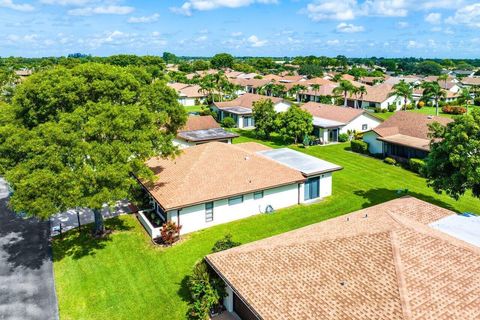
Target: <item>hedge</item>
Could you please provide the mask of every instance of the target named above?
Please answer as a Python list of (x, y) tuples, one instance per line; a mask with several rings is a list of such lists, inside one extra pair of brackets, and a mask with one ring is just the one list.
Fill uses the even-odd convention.
[(361, 140), (352, 140), (351, 143), (351, 147), (352, 151), (359, 153), (366, 154), (368, 153), (368, 143), (365, 142)]
[(412, 158), (408, 160), (408, 168), (412, 171), (416, 173), (421, 174), (422, 168), (424, 167), (425, 163), (423, 160), (415, 158)]
[(389, 157), (386, 157), (384, 160), (385, 163), (392, 165), (396, 165), (397, 163), (398, 162), (394, 159)]

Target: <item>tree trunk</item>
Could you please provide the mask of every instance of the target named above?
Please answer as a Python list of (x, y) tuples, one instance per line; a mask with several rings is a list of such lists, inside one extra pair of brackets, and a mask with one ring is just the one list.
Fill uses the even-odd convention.
[(102, 235), (105, 231), (104, 221), (103, 216), (100, 209), (93, 209), (94, 217), (94, 231), (95, 235)]
[(345, 93), (344, 98), (344, 107), (348, 106), (347, 105), (347, 93)]
[(408, 110), (407, 109), (407, 98), (405, 98), (404, 101), (404, 111)]
[(440, 115), (439, 114), (438, 105), (438, 98), (435, 102), (436, 106), (436, 116)]

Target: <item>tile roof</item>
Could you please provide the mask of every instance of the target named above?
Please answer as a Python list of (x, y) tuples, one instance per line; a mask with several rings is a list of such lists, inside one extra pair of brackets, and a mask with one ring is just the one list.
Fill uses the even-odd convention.
[(374, 102), (382, 103), (390, 97), (390, 92), (392, 91), (392, 87), (394, 86), (384, 83), (374, 86), (372, 86), (364, 85), (365, 89), (366, 87), (367, 94), (366, 92), (363, 96), (357, 95), (350, 95), (350, 98), (352, 98), (363, 101)]
[(179, 83), (168, 83), (167, 85), (172, 88), (176, 90), (178, 95), (181, 97), (194, 98), (206, 97), (206, 94), (201, 92), (201, 87), (198, 85), (194, 85)]
[(153, 158), (147, 161), (147, 165), (158, 178), (154, 183), (144, 183), (145, 187), (165, 210), (180, 208), (217, 199), (227, 198), (232, 196), (294, 183), (304, 181), (304, 177), (300, 172), (280, 164), (255, 153), (253, 150), (264, 147), (239, 144), (235, 145), (218, 142), (211, 142), (184, 149), (180, 155), (173, 159), (165, 159), (158, 157)]
[(192, 115), (194, 116), (189, 116), (186, 123), (179, 131), (179, 132), (200, 130), (216, 128), (220, 128), (220, 126), (213, 117), (209, 115), (207, 116), (196, 116)]
[(317, 117), (335, 121), (343, 123), (348, 123), (356, 118), (361, 115), (368, 112), (362, 109), (358, 109), (347, 107), (324, 104), (313, 102), (307, 102), (300, 107), (310, 113), (313, 117)]
[(253, 109), (253, 103), (262, 99), (271, 100), (275, 104), (279, 103), (285, 100), (282, 98), (267, 96), (256, 94), (246, 93), (240, 96), (235, 99), (230, 101), (218, 102), (214, 102), (214, 105), (220, 109), (223, 109), (231, 107), (241, 107), (251, 109)]
[(286, 233), (207, 256), (207, 261), (234, 290), (239, 297), (257, 313), (260, 319), (391, 319), (418, 320), (456, 319), (471, 320), (480, 319), (480, 248), (474, 246), (429, 227), (429, 223), (455, 213), (412, 197), (404, 197), (398, 199)]
[(454, 120), (446, 117), (433, 116), (429, 116), (417, 113), (405, 111), (397, 111), (397, 112), (377, 127), (372, 130), (383, 137), (395, 134), (401, 134), (423, 139), (429, 139), (428, 134), (429, 133), (428, 124), (435, 122), (439, 122), (441, 125), (446, 125)]
[(480, 77), (466, 77), (461, 80), (461, 82), (462, 84), (467, 85), (471, 85), (480, 86)]

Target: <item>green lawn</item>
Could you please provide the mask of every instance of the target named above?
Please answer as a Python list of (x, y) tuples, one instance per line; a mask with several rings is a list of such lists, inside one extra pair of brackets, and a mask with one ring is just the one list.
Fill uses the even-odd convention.
[(184, 107), (187, 112), (198, 112), (202, 111), (202, 105), (197, 105), (195, 106), (186, 106)]
[[(435, 115), (436, 113), (435, 107), (422, 107), (424, 108), (410, 110), (408, 111), (427, 115)], [(386, 112), (384, 113), (372, 113), (376, 116), (384, 120), (385, 120), (392, 116), (395, 112)], [(439, 107), (439, 116), (453, 118), (457, 115), (448, 114), (444, 113)], [(479, 108), (472, 105), (473, 106), (469, 106), (469, 110), (473, 110), (475, 108)]]
[[(154, 247), (134, 216), (124, 216), (109, 221), (110, 228), (116, 231), (106, 241), (92, 241), (88, 236), (74, 232), (67, 234), (64, 239), (54, 240), (54, 267), (61, 319), (181, 319), (185, 317), (188, 297), (185, 286), (185, 280), (195, 262), (210, 251), (215, 241), (231, 232), (235, 241), (246, 243), (314, 223), (395, 198), (397, 189), (409, 189), (411, 195), (460, 212), (465, 211), (479, 212), (480, 200), (467, 196), (458, 201), (436, 194), (426, 186), (424, 179), (399, 167), (390, 166), (378, 160), (349, 152), (347, 143), (324, 147), (296, 148), (296, 149), (343, 166), (343, 170), (333, 174), (333, 195), (320, 203), (307, 206), (297, 206), (281, 210), (271, 215), (260, 215), (190, 234), (178, 244), (168, 249)], [(254, 140), (250, 137), (242, 137), (239, 141)], [(276, 147), (281, 145), (269, 143)]]

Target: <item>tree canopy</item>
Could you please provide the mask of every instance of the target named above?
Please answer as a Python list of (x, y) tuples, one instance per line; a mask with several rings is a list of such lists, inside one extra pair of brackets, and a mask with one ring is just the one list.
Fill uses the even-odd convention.
[(293, 140), (295, 144), (302, 140), (305, 135), (309, 135), (313, 129), (313, 118), (311, 114), (302, 109), (296, 105), (292, 105), (286, 112), (283, 112), (278, 115), (277, 125), (282, 136), (285, 140)]
[(87, 207), (93, 209), (99, 229), (103, 227), (100, 210), (105, 203), (110, 204), (128, 197), (133, 187), (137, 186), (137, 178), (153, 179), (153, 174), (144, 164), (145, 160), (156, 155), (168, 156), (176, 153), (172, 141), (176, 131), (186, 122), (186, 113), (178, 103), (175, 91), (169, 88), (161, 81), (147, 82), (138, 77), (128, 68), (97, 64), (83, 64), (70, 69), (59, 67), (37, 73), (25, 81), (16, 92), (12, 106), (4, 107), (0, 121), (0, 174), (4, 174), (14, 192), (10, 202), (14, 210), (24, 212), (29, 215), (45, 218), (56, 213), (75, 207)]
[(253, 103), (253, 116), (255, 123), (255, 131), (258, 136), (269, 139), (270, 135), (276, 128), (275, 122), (277, 115), (273, 103), (270, 99), (262, 99)]
[(456, 117), (455, 120), (444, 127), (437, 123), (432, 124), (430, 128), (431, 134), (433, 140), (430, 147), (430, 152), (425, 162), (424, 174), (427, 178), (427, 184), (434, 189), (435, 192), (440, 193), (444, 192), (451, 197), (457, 200), (469, 189), (475, 197), (480, 197), (480, 111), (474, 111), (467, 115)]
[(227, 53), (219, 53), (212, 57), (210, 61), (211, 64), (213, 68), (219, 69), (224, 68), (232, 68), (234, 61), (235, 60), (233, 56)]

